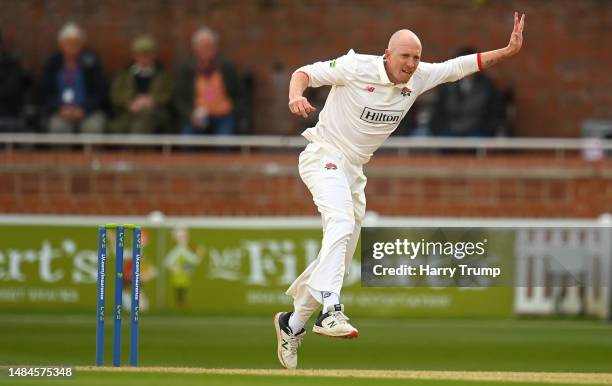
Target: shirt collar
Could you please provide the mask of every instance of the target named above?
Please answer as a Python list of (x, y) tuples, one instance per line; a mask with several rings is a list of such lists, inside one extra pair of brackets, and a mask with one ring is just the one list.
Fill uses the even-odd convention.
[(148, 67), (144, 68), (135, 63), (130, 67), (132, 74), (137, 75), (144, 77), (150, 77), (154, 75), (155, 69), (153, 65), (152, 65)]
[(384, 64), (384, 56), (380, 56), (377, 62), (377, 64), (379, 72), (379, 76), (382, 83), (386, 85), (391, 85), (398, 88), (402, 89), (409, 86), (407, 85), (412, 81), (412, 76), (410, 79), (407, 83), (393, 84), (390, 80), (387, 74)]

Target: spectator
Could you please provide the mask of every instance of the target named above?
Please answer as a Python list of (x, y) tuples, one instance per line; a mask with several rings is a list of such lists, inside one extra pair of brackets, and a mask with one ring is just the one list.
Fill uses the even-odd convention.
[(5, 46), (1, 33), (0, 35), (0, 131), (13, 131), (18, 130), (21, 125), (21, 115), (24, 95), (23, 72), (18, 58), (11, 54)]
[(84, 50), (85, 38), (84, 31), (77, 25), (73, 23), (68, 23), (63, 26), (58, 35), (59, 51), (49, 58), (44, 68), (41, 81), (41, 94), (46, 112), (49, 117), (48, 130), (54, 133), (69, 132), (101, 133), (106, 125), (106, 116), (103, 110), (106, 94), (106, 83), (101, 66), (97, 58), (92, 52)]
[(193, 59), (179, 67), (176, 86), (175, 103), (180, 119), (182, 133), (187, 134), (201, 133), (230, 135), (237, 133), (237, 123), (241, 117), (241, 112), (244, 105), (244, 90), (238, 73), (233, 65), (218, 54), (218, 35), (212, 30), (205, 27), (196, 31), (192, 38)]
[(111, 125), (111, 130), (115, 132), (144, 133), (169, 132), (169, 118), (168, 107), (172, 94), (172, 82), (168, 74), (156, 59), (157, 44), (151, 36), (144, 35), (135, 39), (132, 44), (133, 62), (128, 69), (119, 74), (113, 82), (111, 90), (111, 100), (116, 116)]
[[(486, 137), (495, 136), (504, 118), (504, 106), (500, 94), (497, 90), (493, 81), (481, 71), (472, 76), (464, 78), (458, 81), (444, 84), (440, 88), (434, 104), (430, 125), (431, 132), (435, 136), (462, 137)], [(468, 55), (477, 52), (472, 48), (466, 48), (458, 52), (459, 56)]]

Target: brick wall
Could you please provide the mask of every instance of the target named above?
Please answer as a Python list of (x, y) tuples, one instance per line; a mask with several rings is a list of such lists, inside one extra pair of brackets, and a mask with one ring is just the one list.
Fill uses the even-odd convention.
[[(490, 0), (440, 0), (434, 1), (362, 0), (349, 2), (337, 0), (257, 0), (228, 1), (162, 0), (103, 1), (82, 0), (14, 0), (1, 2), (0, 25), (12, 47), (20, 51), (24, 62), (31, 70), (38, 71), (45, 58), (54, 49), (57, 30), (68, 18), (82, 23), (89, 35), (90, 46), (101, 54), (110, 75), (129, 61), (129, 41), (137, 33), (150, 32), (159, 38), (163, 61), (171, 65), (188, 53), (190, 35), (200, 25), (207, 24), (219, 31), (224, 52), (243, 68), (253, 71), (257, 80), (256, 125), (260, 132), (295, 133), (297, 124), (286, 111), (286, 80), (291, 70), (301, 64), (340, 55), (352, 47), (363, 53), (382, 53), (390, 34), (400, 28), (411, 28), (419, 34), (424, 45), (423, 60), (438, 61), (450, 57), (459, 45), (474, 44), (481, 49), (494, 49), (506, 44), (510, 33), (512, 12), (516, 9), (527, 13), (524, 51), (519, 57), (488, 71), (502, 87), (513, 85), (517, 91), (518, 123), (516, 134), (527, 136), (578, 136), (580, 122), (587, 118), (612, 118), (612, 78), (608, 75), (612, 62), (612, 50), (603, 47), (612, 40), (612, 2), (603, 0), (516, 1)], [(284, 64), (284, 70), (274, 73), (271, 68), (277, 62)]]
[[(0, 153), (0, 213), (145, 215), (154, 210), (160, 210), (168, 215), (317, 215), (316, 210), (306, 189), (297, 175), (296, 155), (171, 154), (163, 157), (157, 154), (137, 153), (76, 154), (59, 152), (49, 153)], [(495, 156), (484, 159), (456, 156), (435, 157), (378, 155), (366, 167), (368, 209), (384, 215), (427, 216), (540, 217), (595, 217), (612, 210), (612, 160), (590, 162), (575, 158), (558, 159), (540, 156)]]

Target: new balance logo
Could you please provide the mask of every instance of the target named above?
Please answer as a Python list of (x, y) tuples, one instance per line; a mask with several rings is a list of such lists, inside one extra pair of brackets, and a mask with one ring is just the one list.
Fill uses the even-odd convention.
[(399, 110), (379, 110), (373, 109), (366, 107), (363, 111), (360, 118), (362, 120), (369, 123), (399, 123), (402, 117), (403, 111)]
[(288, 340), (287, 342), (284, 338), (281, 345), (284, 348), (282, 349), (288, 350)]
[(334, 321), (332, 321), (328, 323), (328, 327), (331, 328), (333, 328), (336, 324), (336, 322)]

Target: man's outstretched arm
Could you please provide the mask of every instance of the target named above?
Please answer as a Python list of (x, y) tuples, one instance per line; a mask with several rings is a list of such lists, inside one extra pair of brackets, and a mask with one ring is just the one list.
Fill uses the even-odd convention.
[(442, 83), (456, 81), (483, 69), (490, 67), (499, 62), (514, 55), (520, 51), (522, 44), (522, 34), (524, 27), (525, 17), (524, 13), (519, 21), (518, 13), (514, 13), (514, 27), (508, 45), (501, 49), (470, 55), (462, 56), (439, 63), (429, 63), (421, 62), (419, 66), (428, 76), (425, 86), (421, 92), (424, 92)]
[(515, 11), (514, 18), (514, 27), (508, 45), (503, 48), (491, 51), (481, 53), (479, 56), (479, 69), (484, 69), (492, 66), (497, 63), (518, 53), (522, 46), (523, 38), (522, 34), (524, 29), (525, 21), (525, 15), (523, 13), (519, 21), (518, 13)]

